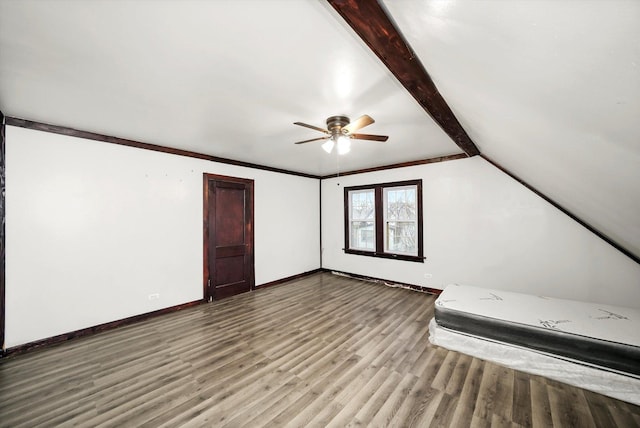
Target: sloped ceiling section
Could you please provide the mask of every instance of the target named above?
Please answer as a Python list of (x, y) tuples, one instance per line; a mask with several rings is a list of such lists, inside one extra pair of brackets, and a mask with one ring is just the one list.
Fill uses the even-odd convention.
[[(31, 120), (299, 172), (322, 176), (339, 172), (462, 153), (460, 149), (420, 107), (326, 1), (255, 0), (175, 1), (148, 2), (144, 1), (12, 1), (0, 0), (0, 107), (7, 116)], [(293, 125), (297, 120), (324, 128), (327, 117), (340, 114), (355, 118), (367, 113), (377, 121), (361, 132), (391, 136), (386, 143), (353, 141), (351, 156), (328, 156), (321, 148), (321, 142), (298, 145), (292, 143), (321, 136), (318, 132)]]
[(422, 64), (408, 44), (381, 4), (372, 1), (352, 0), (329, 0), (329, 2), (386, 66), (415, 99), (461, 149), (469, 156), (478, 155), (479, 151), (460, 124), (445, 101), (442, 97)]
[(640, 1), (499, 1), (385, 1), (385, 6), (422, 62), (458, 119), (483, 154), (628, 251), (637, 261), (640, 256), (640, 61)]
[[(463, 151), (431, 117), (404, 86), (327, 1), (244, 0), (140, 2), (136, 1), (0, 1), (0, 110), (10, 116), (320, 176), (384, 165), (459, 154)], [(483, 155), (534, 188), (615, 243), (637, 261), (640, 256), (640, 129), (637, 123), (640, 113), (640, 1), (513, 0), (433, 1), (396, 0), (380, 2), (425, 69), (468, 138)], [(327, 156), (316, 143), (294, 146), (293, 142), (320, 136), (313, 131), (292, 125), (296, 120), (323, 127), (326, 118), (339, 113), (353, 118), (367, 113), (377, 120), (365, 132), (390, 136), (388, 143), (354, 142), (350, 156)]]

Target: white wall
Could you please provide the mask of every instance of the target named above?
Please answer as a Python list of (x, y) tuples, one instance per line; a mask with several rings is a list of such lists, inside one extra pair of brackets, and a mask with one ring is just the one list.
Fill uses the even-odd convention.
[[(202, 299), (203, 241), (203, 172), (255, 179), (255, 272), (257, 285), (319, 268), (319, 187), (318, 180), (229, 165), (7, 126), (6, 137), (6, 348), (88, 327), (196, 300)], [(148, 295), (159, 293), (160, 299), (149, 300)]]
[[(182, 157), (8, 126), (6, 130), (7, 181), (6, 196), (6, 348), (202, 298), (202, 176), (203, 172), (255, 179), (255, 268), (257, 285), (319, 268), (319, 185), (317, 180)], [(468, 159), (322, 180), (322, 214), (323, 268), (437, 288), (456, 283), (634, 307), (640, 306), (640, 266), (479, 157)], [(423, 178), (425, 264), (343, 254), (343, 188), (347, 186)], [(147, 299), (153, 292), (161, 295), (156, 301)]]
[[(624, 306), (640, 307), (640, 266), (533, 193), (479, 157), (466, 159), (348, 176), (322, 181), (322, 263), (325, 268), (440, 289), (451, 283), (470, 285)], [(346, 254), (341, 250), (344, 246), (343, 187), (406, 180), (423, 179), (424, 239), (425, 264)]]

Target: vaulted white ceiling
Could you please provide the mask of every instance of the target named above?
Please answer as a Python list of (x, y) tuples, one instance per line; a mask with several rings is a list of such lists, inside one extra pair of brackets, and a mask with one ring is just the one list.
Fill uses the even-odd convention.
[(485, 155), (636, 255), (640, 257), (640, 1), (558, 1), (554, 0), (498, 1), (413, 1), (385, 2), (388, 8), (466, 131)]
[[(321, 176), (346, 171), (462, 153), (461, 149), (443, 132), (328, 3), (321, 1), (254, 0), (178, 1), (0, 1), (0, 111), (10, 116)], [(640, 1), (442, 1), (384, 1), (385, 7), (435, 82), (436, 86), (481, 152), (631, 252), (640, 257), (640, 48)], [(322, 152), (319, 142), (296, 146), (292, 142), (322, 136), (315, 131), (292, 125), (296, 120), (323, 127), (326, 118), (337, 113), (355, 117), (369, 113), (377, 122), (361, 132), (391, 136), (386, 143), (353, 141), (351, 154), (339, 157)]]
[[(270, 166), (320, 175), (372, 166), (459, 153), (460, 149), (443, 133), (327, 3), (315, 1), (185, 1), (2, 2), (0, 13), (0, 47), (3, 59), (0, 68), (1, 109), (8, 115)], [(319, 142), (296, 146), (293, 142), (323, 136), (318, 132), (293, 125), (296, 120), (325, 128), (326, 117), (343, 113), (354, 118), (367, 113), (378, 121), (361, 132), (390, 135), (387, 143), (353, 141), (352, 155), (339, 158), (325, 154)]]

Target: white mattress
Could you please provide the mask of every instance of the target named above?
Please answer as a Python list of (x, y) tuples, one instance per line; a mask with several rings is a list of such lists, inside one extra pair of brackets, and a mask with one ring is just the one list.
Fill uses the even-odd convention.
[(640, 310), (636, 309), (523, 294), (470, 286), (450, 285), (441, 294), (435, 304), (440, 307), (474, 314), (490, 318), (565, 332), (572, 334), (636, 346), (640, 347)]
[[(629, 347), (640, 346), (640, 310), (515, 293), (476, 287), (451, 285), (447, 287), (436, 301), (436, 312), (444, 310), (447, 314), (468, 312), (477, 321), (486, 319), (497, 326), (503, 326), (508, 322), (520, 327), (549, 331), (552, 335), (565, 334), (575, 335), (584, 341), (604, 341)], [(582, 361), (578, 362), (566, 357), (558, 357), (544, 352), (444, 328), (433, 320), (430, 324), (430, 341), (437, 345), (526, 372), (541, 375), (629, 402), (640, 405), (640, 377), (628, 373), (622, 374), (614, 370), (606, 371)]]

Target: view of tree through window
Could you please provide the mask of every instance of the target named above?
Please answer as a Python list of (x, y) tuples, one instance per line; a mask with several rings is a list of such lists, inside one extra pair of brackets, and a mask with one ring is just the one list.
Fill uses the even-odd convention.
[(404, 253), (413, 255), (417, 255), (417, 200), (416, 196), (417, 190), (417, 186), (409, 186), (405, 187), (384, 188), (385, 223), (385, 251), (393, 253)]
[(423, 261), (422, 239), (422, 199), (422, 183), (420, 179), (411, 181), (352, 187), (345, 188), (345, 249), (347, 253), (415, 261)]
[(364, 190), (362, 191), (355, 191), (351, 193), (350, 201), (351, 207), (350, 211), (351, 217), (350, 221), (351, 239), (351, 247), (370, 251), (375, 250), (375, 232), (374, 228), (375, 214), (375, 202), (374, 200), (375, 194), (373, 190)]

